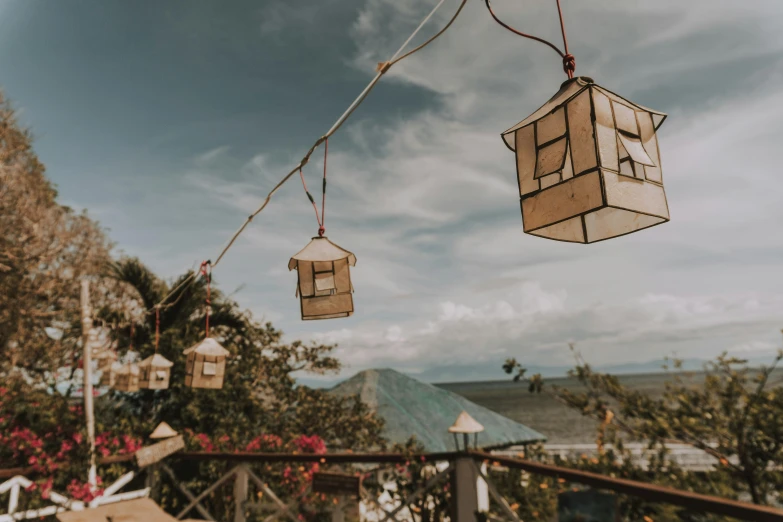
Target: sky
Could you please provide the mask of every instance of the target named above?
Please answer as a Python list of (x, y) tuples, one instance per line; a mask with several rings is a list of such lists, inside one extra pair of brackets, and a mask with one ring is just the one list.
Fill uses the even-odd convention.
[[(702, 359), (727, 351), (741, 357), (769, 357), (781, 346), (783, 321), (783, 175), (778, 156), (783, 135), (783, 4), (778, 0), (562, 1), (571, 52), (576, 56), (577, 73), (637, 103), (670, 114), (658, 133), (671, 223), (592, 245), (561, 243), (523, 234), (513, 154), (503, 144), (499, 134), (527, 116), (556, 92), (564, 78), (559, 57), (548, 47), (514, 36), (492, 21), (480, 0), (471, 0), (453, 26), (430, 46), (393, 67), (343, 128), (329, 142), (326, 236), (358, 257), (353, 273), (355, 313), (351, 318), (301, 322), (294, 274), (286, 264), (318, 231), (313, 212), (297, 177), (290, 179), (240, 238), (214, 272), (215, 283), (261, 320), (270, 320), (291, 339), (336, 343), (345, 376), (366, 368), (390, 367), (435, 381), (503, 377), (499, 365), (509, 356), (531, 366), (572, 366), (571, 341), (588, 361), (598, 365), (644, 362), (668, 356)], [(435, 0), (234, 0), (220, 3), (206, 0), (0, 0), (0, 84), (36, 137), (35, 146), (65, 205), (85, 209), (108, 230), (118, 253), (136, 256), (167, 281), (217, 254), (235, 230), (372, 79), (377, 63), (388, 59), (435, 4)], [(514, 26), (561, 44), (554, 1), (494, 0), (497, 15)], [(448, 22), (460, 0), (447, 0), (412, 44), (420, 43)], [(319, 148), (304, 172), (318, 200), (324, 149)]]

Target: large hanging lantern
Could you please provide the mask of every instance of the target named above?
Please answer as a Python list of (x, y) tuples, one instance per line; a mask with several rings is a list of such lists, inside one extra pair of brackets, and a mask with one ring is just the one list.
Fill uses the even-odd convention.
[(356, 265), (356, 258), (354, 254), (334, 244), (325, 237), (313, 237), (311, 242), (302, 250), (291, 258), (288, 266), (290, 270), (296, 269), (298, 273), (296, 296), (300, 298), (302, 320), (328, 319), (346, 317), (353, 315), (352, 286), (349, 267)]
[(231, 353), (224, 348), (214, 339), (209, 337), (184, 351), (186, 357), (186, 368), (185, 385), (194, 388), (205, 388), (218, 389), (222, 388), (225, 374), (226, 357)]
[(126, 363), (115, 372), (115, 376), (114, 389), (124, 392), (134, 392), (139, 391), (139, 368), (136, 364)]
[(565, 81), (559, 91), (547, 103), (526, 119), (501, 134), (505, 143), (516, 155), (524, 231), (532, 235), (569, 242), (591, 243), (627, 234), (669, 221), (669, 212), (663, 185), (660, 156), (656, 132), (667, 115), (635, 104), (599, 86), (588, 77), (578, 77)]
[(170, 373), (173, 363), (157, 353), (139, 362), (138, 367), (140, 372), (139, 383), (139, 388), (150, 389), (166, 389), (169, 387)]

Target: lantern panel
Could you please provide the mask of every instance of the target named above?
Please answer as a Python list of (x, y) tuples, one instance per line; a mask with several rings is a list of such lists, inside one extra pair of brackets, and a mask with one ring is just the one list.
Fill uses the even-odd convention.
[(609, 171), (603, 171), (604, 183), (608, 206), (613, 206), (669, 219), (668, 208), (663, 187), (659, 185), (625, 177)]
[(352, 294), (336, 294), (327, 296), (310, 298), (302, 300), (302, 307), (303, 319), (316, 319), (327, 318), (321, 316), (327, 316), (344, 317), (350, 315), (353, 311)]
[(584, 216), (585, 226), (587, 233), (587, 242), (595, 242), (626, 234), (665, 222), (664, 218), (646, 215), (622, 209), (607, 207), (591, 213)]
[(535, 177), (540, 178), (549, 174), (562, 170), (564, 163), (568, 141), (565, 137), (544, 147), (539, 148), (537, 156), (537, 161)]
[(534, 126), (530, 125), (519, 129), (515, 132), (516, 138), (515, 138), (517, 150), (517, 172), (521, 196), (532, 192), (536, 192), (540, 190), (539, 182), (535, 178), (536, 156), (536, 150)]
[(543, 118), (536, 123), (536, 139), (539, 146), (565, 135), (566, 131), (565, 116), (564, 110), (562, 107), (551, 114)]
[(573, 242), (585, 242), (584, 230), (581, 215), (562, 222), (535, 230), (529, 233), (534, 235), (562, 241)]
[(559, 173), (556, 173), (540, 178), (541, 190), (552, 186), (558, 183), (560, 183), (561, 179), (561, 175)]
[(637, 112), (636, 116), (640, 131), (641, 140), (644, 148), (650, 157), (654, 166), (645, 166), (644, 171), (646, 179), (662, 184), (662, 179), (660, 165), (660, 160), (656, 135), (650, 113), (641, 112)]
[(574, 173), (580, 174), (598, 166), (597, 160), (591, 111), (590, 89), (586, 89), (567, 104), (570, 150)]
[(624, 104), (613, 101), (612, 106), (614, 110), (614, 115), (617, 129), (638, 136), (639, 133), (634, 109), (629, 107)]
[(601, 166), (615, 171), (619, 171), (619, 166), (616, 131), (614, 125), (614, 121), (610, 101), (604, 94), (595, 89), (591, 89), (593, 96), (596, 124), (595, 130), (598, 143), (598, 149)]
[(348, 260), (346, 259), (342, 259), (334, 261), (334, 285), (337, 293), (344, 293), (352, 291), (351, 285)]
[(600, 174), (598, 170), (584, 175), (578, 176), (528, 197), (522, 201), (523, 222), (525, 231), (529, 231), (553, 224), (600, 207), (604, 204), (602, 192)]
[(327, 292), (327, 296), (331, 294), (331, 291), (335, 289), (334, 273), (330, 271), (326, 273), (315, 273), (315, 287), (317, 292)]
[(617, 135), (625, 150), (632, 159), (636, 162), (644, 165), (655, 166), (651, 159), (645, 150), (639, 138), (628, 136), (619, 131)]
[(333, 266), (332, 261), (314, 261), (313, 264), (313, 269), (315, 273), (324, 272), (333, 272)]
[(299, 289), (301, 296), (306, 297), (315, 295), (313, 272), (313, 263), (309, 262), (298, 262), (298, 269)]

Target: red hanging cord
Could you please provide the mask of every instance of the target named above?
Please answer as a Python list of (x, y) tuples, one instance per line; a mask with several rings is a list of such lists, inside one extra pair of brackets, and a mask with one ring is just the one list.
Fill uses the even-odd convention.
[(159, 342), (160, 317), (160, 305), (156, 305), (155, 309), (156, 313), (156, 320), (155, 343), (155, 354), (158, 354)]
[(564, 72), (568, 75), (569, 79), (573, 77), (576, 65), (575, 61), (575, 57), (568, 52), (568, 48), (564, 23), (560, 4), (560, 0), (557, 0), (557, 5), (562, 34), (564, 42), (565, 52), (561, 51), (558, 47), (545, 39), (521, 32), (506, 24), (497, 17), (491, 7), (490, 0), (485, 0), (486, 7), (494, 20), (500, 25), (512, 32), (520, 36), (540, 42), (555, 50), (562, 59), (563, 67)]
[(211, 265), (211, 261), (205, 261), (201, 263), (200, 272), (205, 278), (207, 283), (207, 295), (205, 303), (206, 315), (205, 313), (206, 323), (206, 333), (205, 337), (209, 338), (209, 324), (211, 297), (211, 273), (207, 270)]
[(326, 187), (327, 167), (328, 145), (328, 136), (324, 142), (325, 149), (324, 150), (324, 169), (323, 174), (322, 197), (322, 201), (321, 218), (319, 230), (319, 237), (322, 237), (325, 232), (325, 197)]
[(319, 237), (323, 237), (325, 230), (324, 224), (325, 214), (325, 201), (326, 183), (327, 167), (328, 145), (328, 137), (323, 140), (325, 145), (324, 162), (324, 168), (322, 188), (322, 203), (321, 214), (319, 218), (318, 209), (314, 199), (307, 187), (303, 174), (302, 168), (300, 166), (299, 171), (304, 190), (314, 209), (317, 222), (319, 226), (318, 233)]
[(131, 323), (130, 328), (129, 351), (133, 351), (133, 345), (134, 329), (134, 325), (135, 324)]

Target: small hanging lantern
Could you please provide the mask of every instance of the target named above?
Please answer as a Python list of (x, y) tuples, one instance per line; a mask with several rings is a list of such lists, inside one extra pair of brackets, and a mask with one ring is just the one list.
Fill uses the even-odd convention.
[(158, 352), (159, 348), (160, 330), (160, 306), (156, 304), (155, 309), (156, 314), (155, 349), (155, 353), (151, 356), (139, 363), (140, 375), (139, 387), (147, 389), (166, 389), (169, 387), (170, 373), (173, 363), (162, 356)]
[(205, 339), (184, 351), (186, 357), (186, 368), (185, 385), (194, 388), (203, 388), (218, 389), (222, 388), (225, 374), (226, 357), (231, 353), (224, 348), (213, 338), (209, 337), (209, 324), (211, 297), (211, 264), (209, 260), (201, 263), (200, 271), (207, 283), (207, 289), (205, 321)]
[(306, 247), (289, 260), (289, 270), (298, 269), (298, 281), (296, 294), (300, 299), (302, 320), (308, 320), (347, 317), (353, 314), (352, 286), (349, 266), (355, 266), (356, 259), (354, 254), (334, 244), (325, 237), (314, 237)]
[(93, 357), (97, 362), (97, 369), (100, 371), (105, 371), (110, 369), (112, 365), (116, 362), (118, 357), (116, 353), (112, 349), (108, 349), (100, 352)]
[(225, 374), (226, 357), (231, 353), (224, 348), (213, 338), (207, 338), (183, 352), (187, 356), (186, 367), (185, 385), (194, 388), (205, 388), (218, 389), (222, 388)]
[(669, 212), (663, 185), (659, 149), (655, 133), (667, 115), (637, 105), (599, 86), (588, 77), (577, 77), (564, 82), (559, 92), (535, 113), (501, 134), (505, 143), (516, 155), (524, 231), (532, 235), (569, 242), (591, 243), (627, 234), (669, 221)]
[(101, 368), (101, 374), (99, 382), (100, 386), (114, 387), (116, 383), (116, 378), (118, 370), (123, 366), (119, 363), (115, 361), (110, 364)]
[(138, 367), (140, 372), (139, 383), (139, 388), (150, 389), (167, 389), (169, 386), (170, 373), (173, 363), (157, 353), (139, 362)]
[(114, 388), (119, 391), (126, 392), (135, 392), (139, 391), (139, 376), (140, 372), (138, 366), (129, 362), (119, 368), (115, 374), (115, 379)]

